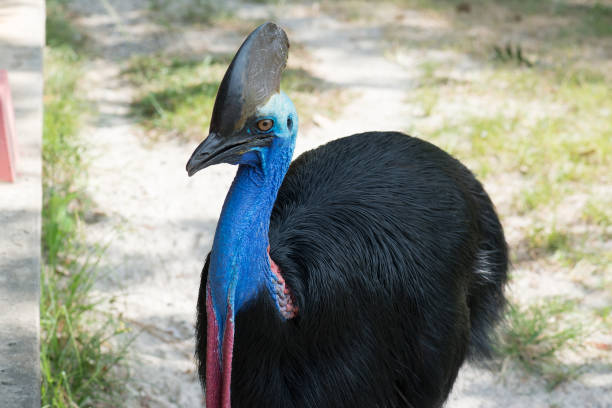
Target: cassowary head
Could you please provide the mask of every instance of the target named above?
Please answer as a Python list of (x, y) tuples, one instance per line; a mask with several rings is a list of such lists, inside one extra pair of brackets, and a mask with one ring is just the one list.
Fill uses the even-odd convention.
[(280, 79), (287, 62), (289, 45), (286, 33), (274, 23), (265, 23), (253, 31), (244, 42), (233, 59), (219, 87), (213, 111), (208, 137), (196, 148), (186, 166), (189, 176), (210, 165), (221, 163), (258, 165), (264, 163), (267, 149), (274, 144), (294, 146), (297, 130), (297, 116), (294, 106), (288, 97), (280, 91)]

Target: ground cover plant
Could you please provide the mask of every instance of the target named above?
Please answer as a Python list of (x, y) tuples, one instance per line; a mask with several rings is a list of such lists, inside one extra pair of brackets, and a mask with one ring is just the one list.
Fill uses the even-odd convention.
[(84, 38), (71, 23), (63, 1), (47, 1), (47, 46), (45, 50), (45, 76), (43, 150), (43, 193), (42, 238), (43, 262), (41, 277), (40, 321), (41, 327), (41, 403), (43, 407), (57, 407), (116, 406), (127, 375), (117, 368), (125, 357), (127, 342), (116, 343), (116, 338), (125, 332), (125, 326), (109, 306), (112, 299), (97, 295), (94, 289), (97, 273), (96, 266), (103, 253), (103, 246), (84, 247), (82, 223), (90, 204), (83, 187), (87, 181), (87, 167), (86, 146), (78, 136), (89, 110), (85, 101), (80, 95), (78, 83), (82, 73), (83, 58), (80, 49)]

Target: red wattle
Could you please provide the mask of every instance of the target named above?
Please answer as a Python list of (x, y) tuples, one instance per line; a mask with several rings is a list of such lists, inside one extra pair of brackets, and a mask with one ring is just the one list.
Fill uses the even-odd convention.
[(267, 251), (268, 259), (270, 264), (271, 270), (276, 278), (277, 288), (277, 293), (284, 301), (284, 306), (279, 304), (279, 310), (282, 315), (287, 319), (291, 319), (295, 317), (298, 312), (298, 308), (295, 304), (293, 297), (290, 290), (285, 281), (280, 268), (274, 261), (270, 256), (270, 247), (268, 244)]
[(219, 392), (221, 387), (221, 372), (218, 342), (218, 334), (219, 330), (212, 304), (211, 291), (209, 284), (207, 282), (207, 297), (206, 301), (207, 315), (207, 340), (206, 363), (206, 406), (210, 408), (220, 407), (220, 400), (221, 396)]
[(223, 360), (222, 381), (223, 381), (221, 399), (221, 408), (231, 408), (231, 403), (230, 394), (232, 362), (233, 354), (234, 332), (233, 311), (231, 305), (228, 308), (222, 347)]
[[(229, 306), (223, 337), (223, 343), (221, 349), (222, 356), (219, 356), (219, 329), (213, 307), (210, 287), (207, 283), (207, 299), (206, 303), (207, 311), (207, 338), (206, 371), (206, 408), (231, 408), (231, 395), (230, 391), (234, 335), (233, 310)], [(221, 368), (221, 361), (223, 365)]]

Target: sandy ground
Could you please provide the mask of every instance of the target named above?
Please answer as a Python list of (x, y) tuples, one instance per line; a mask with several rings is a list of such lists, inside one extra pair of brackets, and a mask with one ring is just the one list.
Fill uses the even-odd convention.
[[(118, 307), (138, 335), (131, 347), (129, 364), (132, 376), (125, 407), (191, 407), (203, 405), (202, 393), (195, 376), (193, 327), (200, 272), (204, 258), (210, 247), (218, 215), (235, 169), (226, 165), (213, 167), (193, 178), (187, 178), (184, 166), (195, 144), (169, 141), (147, 143), (140, 128), (128, 114), (133, 91), (119, 76), (122, 65), (130, 55), (168, 49), (234, 51), (241, 41), (241, 35), (219, 29), (193, 29), (169, 32), (151, 22), (146, 13), (148, 2), (144, 0), (109, 0), (110, 8), (99, 0), (77, 0), (73, 6), (79, 25), (90, 34), (96, 57), (88, 65), (83, 89), (100, 114), (83, 132), (92, 161), (88, 191), (99, 209), (96, 219), (86, 227), (89, 240), (108, 244), (102, 267), (104, 278), (98, 290), (119, 296)], [(417, 70), (418, 59), (394, 61), (384, 56), (380, 30), (373, 26), (357, 26), (336, 20), (309, 6), (291, 6), (276, 12), (278, 22), (287, 28), (292, 41), (301, 43), (312, 56), (311, 70), (313, 74), (354, 93), (354, 97), (336, 121), (321, 119), (299, 136), (296, 154), (338, 137), (367, 130), (409, 129), (413, 107), (406, 104), (405, 95)], [(462, 369), (448, 404), (448, 408), (509, 407), (612, 407), (612, 373), (594, 372), (547, 392), (544, 384), (510, 368), (503, 373), (467, 366)], [(237, 13), (242, 18), (267, 18), (269, 9), (259, 6), (242, 6)]]

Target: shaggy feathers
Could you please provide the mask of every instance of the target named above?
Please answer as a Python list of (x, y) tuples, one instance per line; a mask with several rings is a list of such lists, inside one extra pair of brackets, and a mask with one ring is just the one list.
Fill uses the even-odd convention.
[[(467, 353), (488, 355), (491, 331), (504, 306), (503, 288), (508, 264), (506, 243), (494, 207), (479, 182), (460, 162), (427, 142), (398, 133), (370, 132), (339, 139), (301, 155), (292, 163), (277, 196), (271, 218), (269, 236), (271, 257), (279, 266), (300, 310), (296, 319), (284, 321), (266, 290), (237, 313), (231, 388), (233, 407), (418, 407), (440, 407), (446, 399)], [(202, 274), (198, 311), (196, 352), (202, 384), (205, 376), (206, 332), (205, 292), (208, 258)]]

